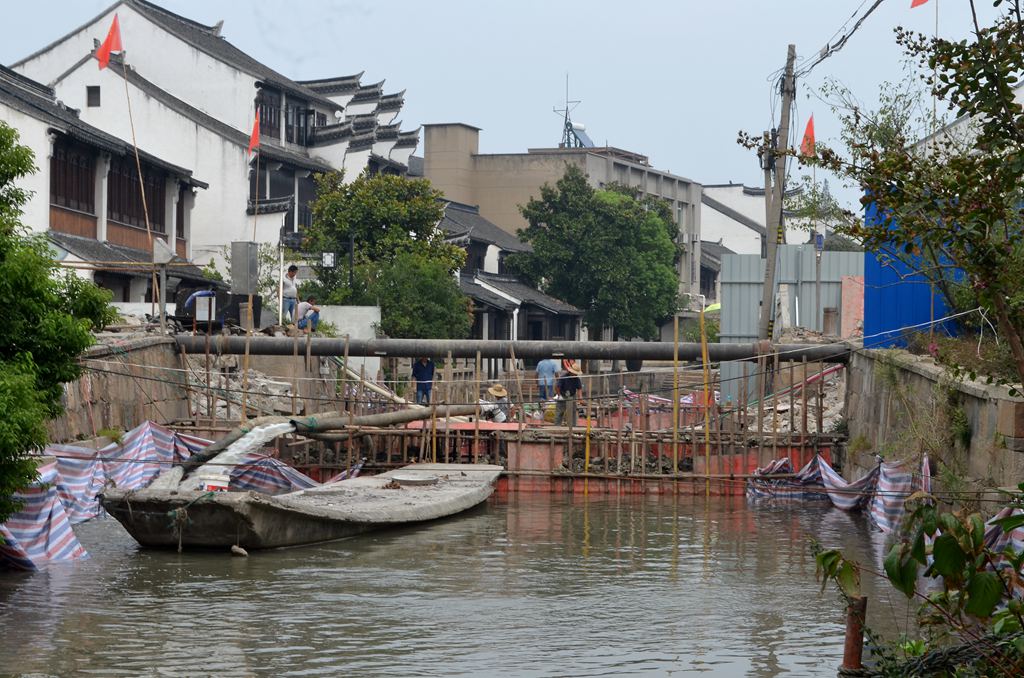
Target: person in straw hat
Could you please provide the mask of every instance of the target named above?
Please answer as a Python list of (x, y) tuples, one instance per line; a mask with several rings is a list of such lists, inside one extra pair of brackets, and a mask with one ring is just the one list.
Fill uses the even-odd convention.
[(491, 419), (500, 423), (508, 420), (510, 413), (510, 404), (507, 390), (500, 384), (494, 384), (487, 389), (487, 393), (495, 399), (491, 403), (488, 414)]
[(566, 425), (572, 428), (576, 423), (576, 401), (577, 393), (582, 390), (582, 384), (580, 378), (581, 371), (574, 360), (568, 359), (562, 359), (562, 370), (556, 382), (555, 387), (556, 394), (561, 397), (557, 400), (555, 425)]

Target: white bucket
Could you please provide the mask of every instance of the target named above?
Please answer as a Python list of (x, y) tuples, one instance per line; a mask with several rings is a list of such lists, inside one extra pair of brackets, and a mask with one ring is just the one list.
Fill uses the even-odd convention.
[(224, 492), (229, 489), (230, 479), (227, 475), (205, 475), (201, 476), (201, 487), (203, 491)]

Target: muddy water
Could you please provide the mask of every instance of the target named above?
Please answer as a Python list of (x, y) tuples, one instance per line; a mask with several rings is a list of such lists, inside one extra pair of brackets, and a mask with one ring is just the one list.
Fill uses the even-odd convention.
[[(750, 508), (741, 498), (618, 498), (564, 499), (546, 494), (502, 497), (462, 517), (421, 527), (365, 536), (323, 546), (257, 553), (246, 559), (219, 554), (142, 551), (112, 519), (94, 521), (76, 528), (93, 559), (39, 574), (0, 574), (0, 673), (44, 675), (425, 675), (591, 676), (702, 673), (714, 676), (834, 675), (842, 655), (842, 609), (835, 593), (819, 594), (807, 537), (844, 547), (851, 556), (879, 563), (884, 545), (862, 520), (831, 508)], [(888, 597), (867, 580), (871, 623), (890, 635), (905, 627), (909, 614), (905, 601)]]

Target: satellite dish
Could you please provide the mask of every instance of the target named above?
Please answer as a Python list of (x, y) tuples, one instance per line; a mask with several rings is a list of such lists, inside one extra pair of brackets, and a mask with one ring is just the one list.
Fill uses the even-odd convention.
[(344, 115), (343, 111), (338, 110), (334, 112), (334, 117), (339, 121), (343, 119)]

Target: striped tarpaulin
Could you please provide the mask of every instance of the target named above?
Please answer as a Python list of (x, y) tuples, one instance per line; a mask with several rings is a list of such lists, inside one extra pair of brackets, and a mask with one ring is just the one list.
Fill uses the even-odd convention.
[(904, 513), (904, 504), (906, 500), (914, 490), (914, 476), (908, 469), (905, 462), (897, 461), (895, 462), (884, 462), (879, 465), (876, 485), (868, 507), (868, 515), (872, 522), (883, 532), (892, 532), (898, 529)]
[(755, 477), (748, 480), (746, 494), (749, 499), (806, 499), (827, 497), (837, 507), (847, 511), (866, 509), (871, 522), (883, 532), (891, 532), (897, 529), (905, 511), (904, 502), (917, 489), (929, 491), (931, 486), (928, 458), (924, 455), (921, 473), (918, 478), (908, 471), (906, 462), (883, 462), (857, 481), (847, 483), (821, 455), (817, 455), (792, 478), (772, 478), (772, 474), (787, 474), (793, 472), (789, 458), (775, 460), (755, 471)]
[(854, 482), (848, 482), (833, 469), (830, 464), (819, 458), (819, 466), (823, 483), (829, 497), (834, 505), (846, 511), (851, 511), (863, 508), (867, 505), (874, 491), (879, 470), (878, 466), (866, 475)]
[(57, 487), (70, 521), (74, 524), (96, 517), (103, 512), (97, 496), (108, 485), (123, 489), (138, 489), (146, 486), (173, 463), (183, 461), (210, 442), (201, 439), (177, 434), (166, 427), (148, 421), (123, 435), (120, 440), (98, 450), (70, 445), (54, 445), (47, 448), (42, 454), (57, 456)]
[(751, 499), (792, 500), (828, 500), (828, 495), (824, 492), (818, 460), (821, 456), (817, 456), (806, 464), (794, 477), (773, 478), (772, 475), (792, 475), (792, 465), (790, 459), (786, 457), (772, 461), (764, 467), (756, 469), (754, 473), (755, 477), (748, 479), (746, 490), (746, 496)]
[(56, 462), (50, 462), (38, 468), (39, 477), (31, 486), (15, 494), (15, 498), (23, 503), (22, 508), (0, 526), (0, 563), (20, 569), (35, 570), (47, 563), (69, 561), (89, 557), (74, 533), (57, 491), (56, 486), (58, 471)]
[(315, 487), (318, 483), (280, 460), (258, 452), (251, 452), (243, 457), (230, 471), (230, 490), (250, 490), (266, 494), (276, 494)]

